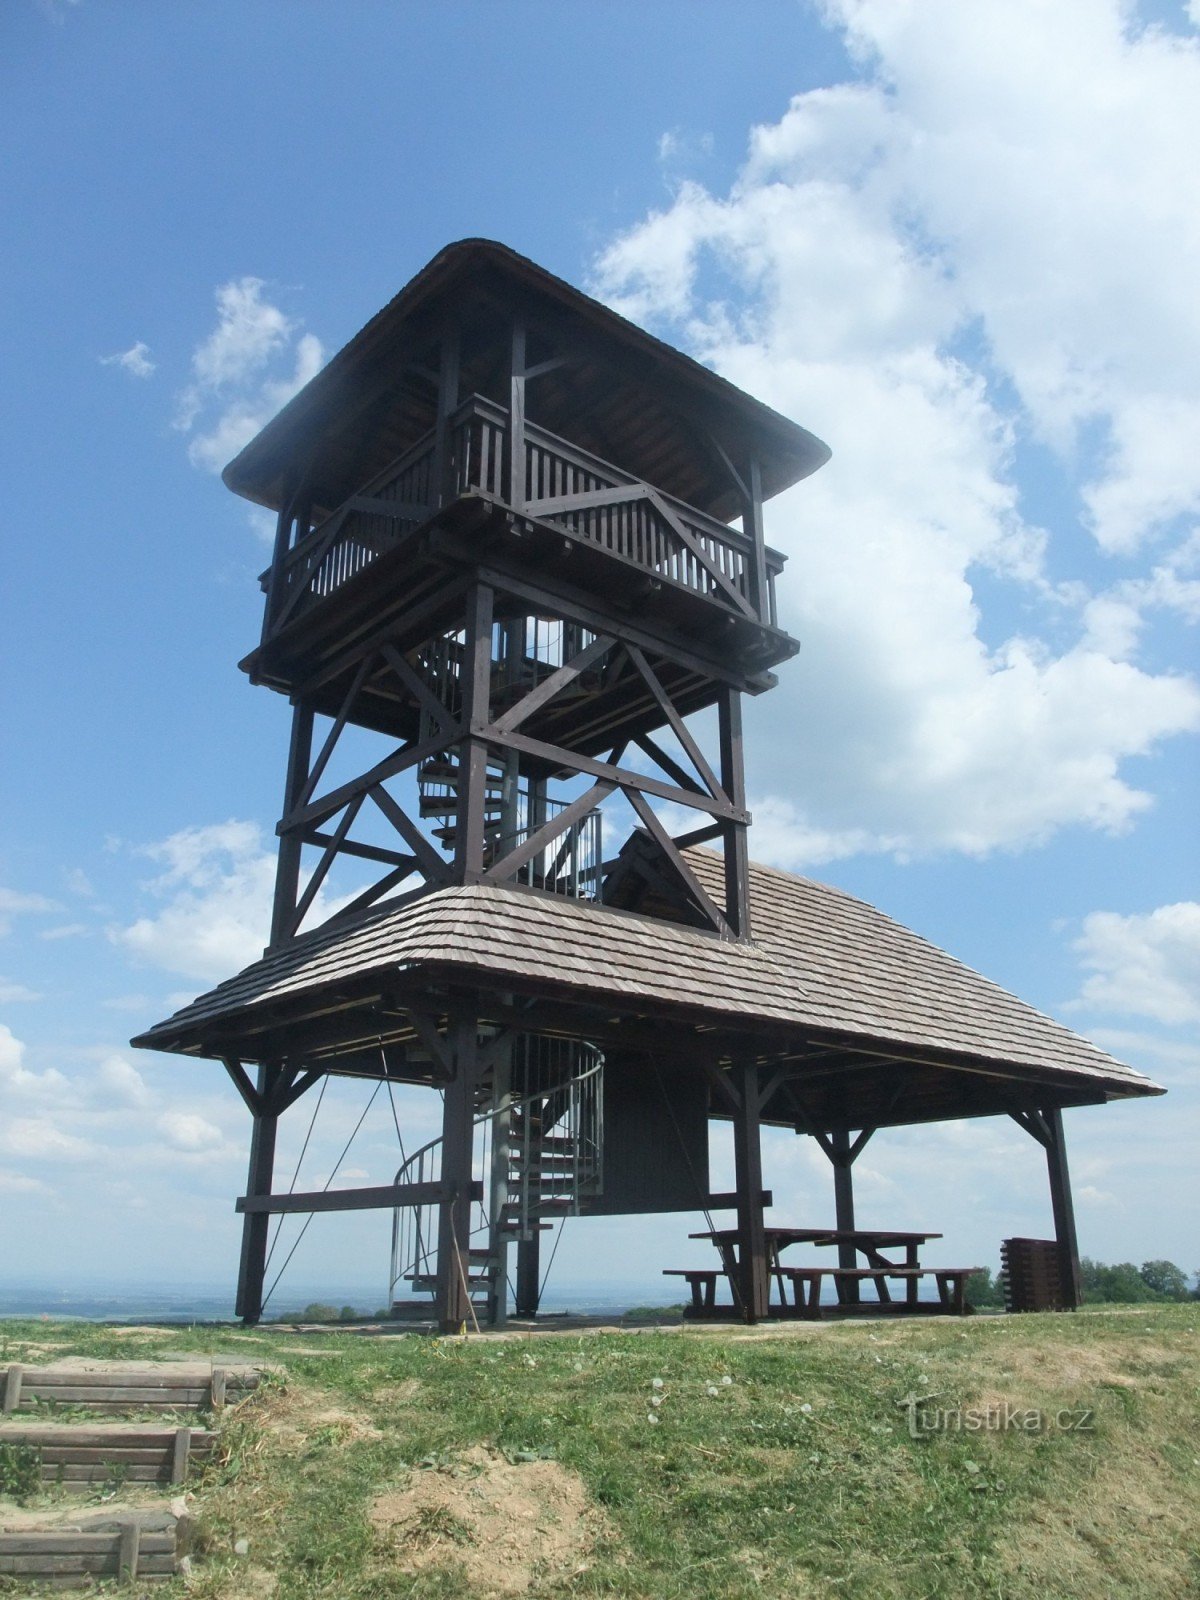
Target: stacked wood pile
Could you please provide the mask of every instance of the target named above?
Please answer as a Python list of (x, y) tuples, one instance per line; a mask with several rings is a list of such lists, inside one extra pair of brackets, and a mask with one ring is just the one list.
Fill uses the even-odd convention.
[[(213, 1429), (169, 1421), (169, 1415), (206, 1410), (218, 1414), (228, 1401), (246, 1396), (259, 1384), (259, 1373), (247, 1368), (211, 1368), (179, 1363), (147, 1365), (88, 1363), (45, 1367), (10, 1366), (2, 1373), (0, 1443), (10, 1463), (21, 1460), (47, 1494), (77, 1497), (107, 1490), (138, 1493), (184, 1484), (192, 1465), (209, 1457), (218, 1436)], [(126, 1581), (167, 1579), (179, 1571), (182, 1501), (175, 1501), (167, 1509), (160, 1504), (63, 1520), (50, 1511), (44, 1516), (0, 1517), (0, 1575), (49, 1588), (87, 1587), (96, 1577), (118, 1577)], [(150, 1412), (163, 1420), (107, 1422), (92, 1417)]]
[(1057, 1241), (1026, 1238), (1013, 1238), (1002, 1241), (1001, 1252), (1002, 1260), (1001, 1273), (1004, 1289), (1006, 1312), (1062, 1311), (1069, 1308), (1063, 1287), (1061, 1254)]

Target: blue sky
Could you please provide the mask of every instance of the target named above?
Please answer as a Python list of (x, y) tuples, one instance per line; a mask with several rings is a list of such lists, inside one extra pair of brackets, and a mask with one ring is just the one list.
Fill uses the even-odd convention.
[[(0, 1274), (9, 1279), (150, 1278), (169, 1246), (175, 1279), (232, 1277), (246, 1114), (219, 1068), (134, 1054), (126, 1039), (261, 947), (288, 720), (282, 701), (248, 685), (234, 663), (257, 639), (264, 530), (213, 469), (446, 241), (491, 235), (602, 296), (804, 423), (833, 446), (831, 466), (770, 506), (767, 533), (791, 557), (780, 602), (804, 649), (750, 716), (754, 854), (857, 892), (1169, 1086), (1171, 1098), (1068, 1116), (1083, 1250), (1105, 1259), (1168, 1256), (1193, 1269), (1197, 1215), (1191, 1160), (1200, 1128), (1195, 620), (1200, 608), (1196, 149), (1200, 76), (1195, 14), (1168, 4), (831, 0), (831, 4), (379, 4), (14, 2), (0, 21), (4, 195), (1, 416), (7, 496), (3, 642), (8, 766), (0, 841)], [(1044, 1173), (1035, 1147), (1013, 1127), (990, 1123), (879, 1136), (858, 1164), (861, 1217), (946, 1230), (946, 1255), (996, 1262), (1000, 1237), (1048, 1228)], [(569, 1225), (555, 1274), (563, 1284), (620, 1270), (633, 1244), (653, 1268), (687, 1260), (682, 1220)], [(386, 1219), (318, 1219), (295, 1260), (303, 1280), (380, 1281)], [(781, 1214), (825, 1220), (833, 1202), (827, 1172), (808, 1141), (775, 1135), (766, 1155)], [(365, 1097), (345, 1086), (329, 1093), (301, 1184), (319, 1188)], [(342, 1177), (380, 1182), (397, 1164), (386, 1115), (371, 1113)], [(280, 1144), (286, 1182), (308, 1119), (302, 1106)], [(414, 1138), (433, 1123), (431, 1105), (408, 1106)]]

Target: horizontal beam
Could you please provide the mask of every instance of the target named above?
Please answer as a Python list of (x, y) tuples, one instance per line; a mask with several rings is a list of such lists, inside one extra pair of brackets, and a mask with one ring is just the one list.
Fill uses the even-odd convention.
[[(427, 1182), (314, 1192), (240, 1197), (235, 1201), (238, 1214), (269, 1214), (318, 1213), (355, 1210), (380, 1209), (437, 1204), (450, 1197), (447, 1187), (438, 1182)], [(470, 1184), (472, 1201), (482, 1199), (482, 1184), (477, 1181)]]
[(480, 734), (491, 741), (519, 751), (543, 761), (557, 769), (573, 770), (611, 783), (624, 789), (647, 793), (689, 808), (702, 810), (727, 821), (749, 824), (752, 819), (749, 812), (705, 795), (683, 789), (641, 773), (586, 756), (570, 749), (531, 738), (516, 731), (503, 731), (493, 727)]

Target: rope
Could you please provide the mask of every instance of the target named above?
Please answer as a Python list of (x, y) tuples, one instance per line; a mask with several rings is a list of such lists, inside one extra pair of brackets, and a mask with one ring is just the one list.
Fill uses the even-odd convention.
[[(381, 1081), (377, 1081), (368, 1102), (320, 1192), (324, 1193), (328, 1191), (341, 1165), (365, 1119), (379, 1091)], [(270, 1287), (262, 1302), (262, 1309), (265, 1309), (312, 1221), (315, 1213), (309, 1212), (298, 1236)]]
[(565, 1214), (560, 1220), (560, 1226), (553, 1245), (549, 1261), (538, 1292), (538, 1305), (540, 1306), (550, 1275), (556, 1254), (564, 1232), (566, 1218)]
[[(287, 1191), (289, 1195), (294, 1192), (300, 1169), (314, 1129), (316, 1120), (329, 1079), (328, 1074), (322, 1076), (321, 1087), (305, 1137), (291, 1182)], [(265, 1275), (269, 1267), (281, 1234), (284, 1218), (282, 1212), (277, 1219), (274, 1235), (268, 1250), (263, 1269)]]

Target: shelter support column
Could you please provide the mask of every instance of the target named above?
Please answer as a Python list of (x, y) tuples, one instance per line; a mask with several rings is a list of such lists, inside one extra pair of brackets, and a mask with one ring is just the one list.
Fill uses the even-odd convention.
[(471, 1191), (475, 1101), (479, 1070), (476, 1018), (472, 1015), (451, 1017), (449, 1027), (452, 1076), (445, 1086), (441, 1179), (443, 1191), (439, 1217), (437, 1265), (436, 1314), (440, 1332), (457, 1332), (471, 1315), (469, 1291)]
[[(254, 1212), (243, 1215), (243, 1230), (235, 1313), (244, 1324), (255, 1324), (261, 1319), (270, 1219), (268, 1212)], [(272, 1187), (278, 1115), (275, 1111), (254, 1111), (246, 1192), (248, 1197), (270, 1196)], [(265, 1064), (258, 1067), (257, 1100), (264, 1107), (272, 1105), (271, 1092), (274, 1081), (273, 1069)]]
[(1061, 1109), (1055, 1108), (1042, 1111), (1042, 1118), (1049, 1134), (1046, 1151), (1055, 1233), (1060, 1259), (1060, 1272), (1064, 1303), (1069, 1309), (1076, 1309), (1082, 1302), (1082, 1282), (1077, 1238)]
[[(830, 1158), (833, 1166), (835, 1209), (835, 1225), (838, 1233), (852, 1233), (855, 1228), (855, 1215), (853, 1185), (853, 1160), (856, 1152), (852, 1153), (849, 1131), (845, 1126), (830, 1130)], [(839, 1268), (854, 1269), (857, 1265), (857, 1253), (852, 1240), (840, 1240), (837, 1247)], [(846, 1298), (854, 1303), (859, 1301), (858, 1280), (845, 1280), (844, 1293)]]
[(733, 1116), (738, 1226), (738, 1282), (736, 1286), (743, 1316), (749, 1322), (756, 1322), (768, 1316), (770, 1283), (765, 1238), (761, 1149), (761, 1089), (757, 1061), (745, 1061), (734, 1066), (732, 1074), (739, 1101)]

